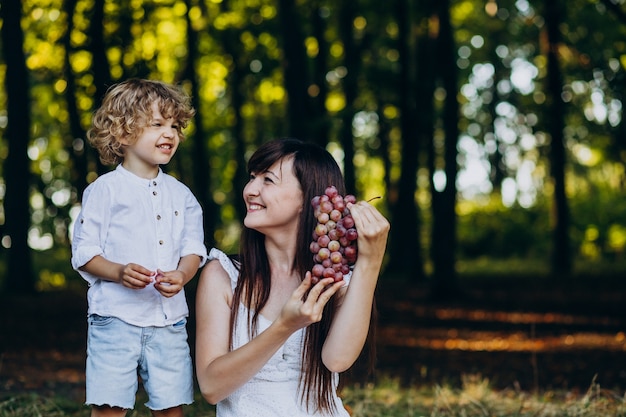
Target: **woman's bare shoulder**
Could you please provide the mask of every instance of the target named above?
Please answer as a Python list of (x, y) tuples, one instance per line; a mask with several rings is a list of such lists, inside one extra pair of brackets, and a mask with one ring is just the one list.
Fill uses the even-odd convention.
[(217, 258), (208, 261), (200, 273), (198, 285), (198, 295), (204, 297), (212, 298), (219, 294), (224, 297), (229, 302), (232, 297), (231, 277), (224, 267)]

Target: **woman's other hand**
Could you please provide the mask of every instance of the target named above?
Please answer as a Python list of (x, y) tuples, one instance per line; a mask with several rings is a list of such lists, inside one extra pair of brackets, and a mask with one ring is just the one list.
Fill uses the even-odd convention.
[(285, 304), (277, 321), (280, 321), (282, 325), (294, 331), (320, 321), (321, 320), (324, 307), (336, 292), (344, 285), (344, 281), (334, 282), (334, 278), (324, 278), (313, 286), (311, 273), (307, 272), (304, 279), (298, 288), (294, 291), (289, 299)]

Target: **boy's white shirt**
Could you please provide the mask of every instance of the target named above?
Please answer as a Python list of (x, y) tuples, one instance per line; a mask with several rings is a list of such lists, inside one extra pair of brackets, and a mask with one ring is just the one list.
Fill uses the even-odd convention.
[(158, 175), (150, 180), (139, 177), (119, 165), (115, 170), (101, 176), (84, 190), (81, 212), (75, 222), (72, 240), (72, 266), (89, 283), (88, 298), (88, 314), (116, 317), (130, 324), (140, 326), (164, 326), (178, 322), (189, 314), (184, 289), (171, 298), (163, 297), (151, 284), (142, 290), (131, 289), (115, 282), (107, 281), (79, 269), (94, 257), (100, 255), (110, 261), (122, 264), (135, 263), (152, 270), (172, 271), (176, 269), (181, 258), (187, 255), (197, 255), (201, 257), (200, 267), (206, 262), (207, 252), (204, 244), (203, 217), (201, 206), (186, 185), (159, 169)]

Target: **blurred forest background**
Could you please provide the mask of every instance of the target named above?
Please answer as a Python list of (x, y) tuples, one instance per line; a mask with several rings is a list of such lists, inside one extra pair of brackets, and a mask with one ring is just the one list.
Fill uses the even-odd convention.
[(336, 1), (320, 0), (2, 0), (1, 7), (0, 174), (0, 291), (11, 294), (84, 286), (69, 266), (71, 230), (85, 186), (111, 167), (101, 166), (94, 150), (84, 141), (90, 118), (110, 84), (132, 77), (154, 78), (184, 86), (198, 111), (177, 156), (165, 169), (189, 185), (204, 207), (207, 245), (235, 252), (242, 215), (241, 194), (247, 156), (263, 141), (289, 135), (319, 143), (332, 152), (344, 170), (349, 191), (364, 199), (383, 196), (374, 202), (392, 221), (385, 276), (410, 285), (428, 285), (437, 296), (451, 294), (465, 274), (523, 274), (554, 279), (583, 274), (624, 274), (626, 241), (626, 127), (623, 104), (626, 91), (626, 5), (624, 0), (529, 1), (525, 0)]

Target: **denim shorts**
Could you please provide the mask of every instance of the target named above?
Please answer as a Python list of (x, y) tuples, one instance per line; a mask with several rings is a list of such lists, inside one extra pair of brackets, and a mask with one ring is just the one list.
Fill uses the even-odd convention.
[(153, 410), (162, 410), (193, 402), (193, 380), (191, 356), (187, 338), (186, 319), (165, 327), (139, 327), (128, 324), (118, 318), (90, 315), (88, 319), (88, 330), (86, 376), (86, 405), (106, 405), (130, 409), (134, 407), (139, 377), (148, 396), (148, 402), (144, 405)]

